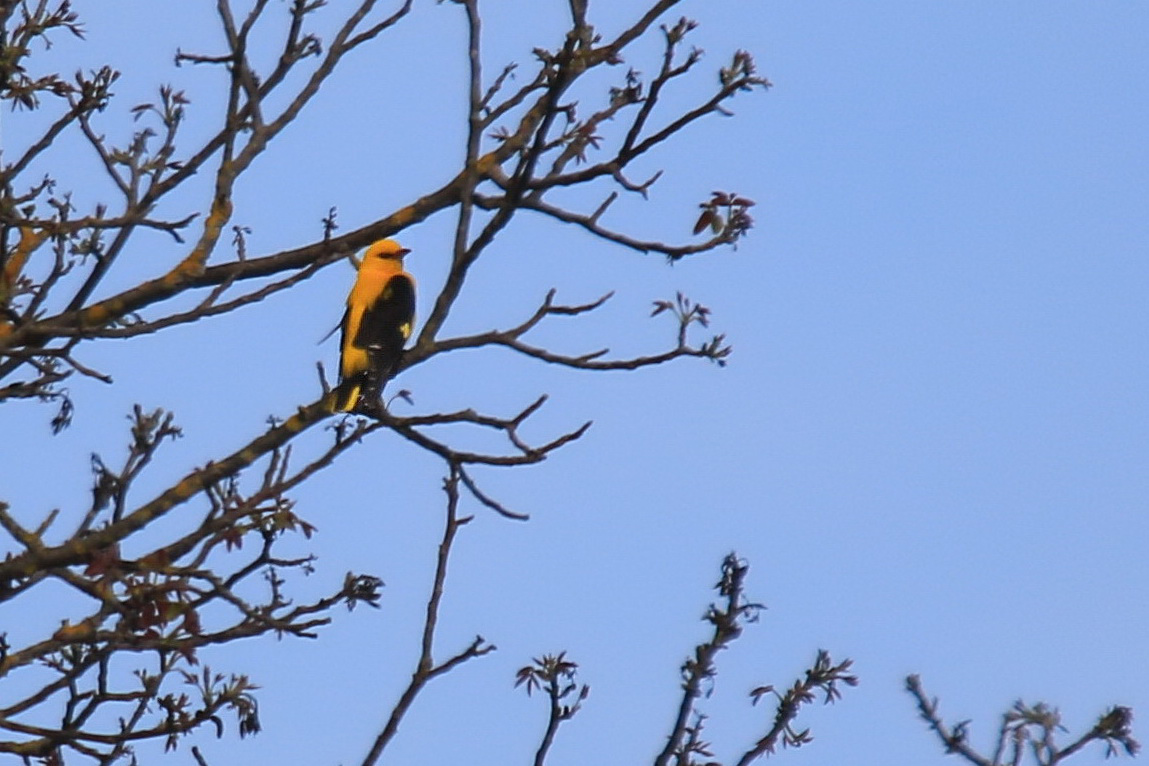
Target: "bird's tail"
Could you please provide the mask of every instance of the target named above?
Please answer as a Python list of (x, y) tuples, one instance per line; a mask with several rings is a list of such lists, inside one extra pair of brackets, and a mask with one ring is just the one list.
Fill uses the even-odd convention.
[(398, 359), (382, 371), (374, 367), (362, 371), (341, 381), (334, 391), (333, 412), (350, 412), (361, 406), (370, 409), (379, 404), (385, 385), (393, 376)]
[(333, 412), (348, 412), (353, 410), (357, 404), (360, 398), (362, 389), (362, 381), (357, 378), (351, 378), (340, 383), (334, 390), (334, 397)]

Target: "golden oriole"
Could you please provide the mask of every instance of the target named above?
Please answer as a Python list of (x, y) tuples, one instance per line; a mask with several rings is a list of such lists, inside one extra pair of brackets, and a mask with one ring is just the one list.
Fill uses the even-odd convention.
[(403, 267), (403, 258), (409, 251), (390, 238), (373, 243), (367, 250), (359, 267), (357, 279), (347, 298), (347, 308), (341, 324), (341, 347), (340, 382), (335, 392), (334, 409), (338, 411), (352, 411), (362, 402), (369, 405), (377, 401), (387, 380), (393, 375), (406, 343), (413, 330), (415, 307), (415, 280)]

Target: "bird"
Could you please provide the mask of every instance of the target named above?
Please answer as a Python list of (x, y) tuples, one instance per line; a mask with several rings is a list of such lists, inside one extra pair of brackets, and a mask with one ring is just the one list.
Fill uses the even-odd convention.
[(341, 324), (341, 346), (340, 381), (335, 390), (334, 411), (346, 413), (357, 408), (361, 402), (369, 406), (378, 400), (385, 384), (393, 375), (401, 358), (404, 345), (412, 334), (415, 318), (415, 279), (404, 270), (403, 258), (411, 251), (392, 239), (382, 239), (369, 246), (359, 267), (357, 278), (348, 296), (346, 309)]

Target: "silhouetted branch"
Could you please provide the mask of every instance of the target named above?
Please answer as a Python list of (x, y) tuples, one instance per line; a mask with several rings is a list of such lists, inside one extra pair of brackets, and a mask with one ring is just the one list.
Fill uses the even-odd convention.
[[(553, 451), (581, 437), (592, 424), (587, 422), (577, 429), (561, 434), (550, 442), (535, 446), (529, 445), (518, 437), (517, 431), (522, 422), (546, 400), (545, 395), (512, 418), (498, 418), (477, 414), (473, 409), (434, 415), (399, 417), (380, 409), (372, 414), (380, 421), (408, 440), (440, 456), (449, 463), (462, 465), (479, 464), (505, 466), (528, 465), (542, 461)], [(508, 439), (519, 450), (518, 454), (500, 455), (459, 450), (429, 437), (418, 428), (452, 423), (471, 423), (504, 432)]]
[[(545, 690), (548, 700), (548, 722), (534, 759), (534, 766), (543, 766), (560, 724), (571, 719), (579, 710), (583, 701), (589, 696), (590, 688), (584, 684), (580, 686), (574, 680), (577, 674), (578, 664), (566, 659), (566, 652), (561, 652), (557, 655), (547, 655), (533, 660), (533, 664), (522, 668), (517, 672), (515, 686), (524, 685), (529, 696), (536, 690)], [(567, 702), (572, 696), (574, 701)]]
[[(640, 240), (607, 228), (598, 223), (598, 219), (603, 211), (601, 208), (591, 215), (578, 214), (547, 203), (536, 197), (531, 196), (522, 201), (521, 207), (541, 213), (562, 222), (574, 224), (604, 240), (644, 253), (655, 252), (676, 260), (686, 256), (710, 251), (731, 241), (729, 237), (717, 236), (705, 242), (691, 245), (669, 245), (651, 240)], [(482, 197), (481, 202), (486, 207), (497, 207), (499, 198)]]
[(799, 747), (813, 740), (809, 729), (797, 730), (792, 725), (803, 706), (812, 703), (820, 690), (824, 694), (824, 703), (832, 703), (841, 697), (838, 682), (851, 686), (856, 686), (859, 680), (848, 672), (853, 662), (848, 659), (835, 665), (827, 652), (819, 650), (815, 662), (805, 673), (804, 678), (797, 679), (785, 693), (779, 693), (771, 687), (760, 687), (750, 693), (756, 703), (763, 694), (772, 693), (778, 700), (772, 725), (765, 735), (738, 760), (737, 766), (746, 766), (764, 755), (772, 754), (780, 741), (786, 747)]
[(120, 519), (88, 534), (81, 540), (70, 541), (62, 545), (45, 547), (36, 553), (26, 552), (0, 562), (0, 601), (4, 600), (8, 588), (31, 571), (88, 563), (99, 550), (115, 545), (193, 497), (228, 479), (330, 415), (326, 398), (317, 402), (303, 407), (281, 424), (275, 426), (226, 458), (209, 464), (188, 474), (178, 483)]
[(945, 724), (938, 711), (939, 705), (937, 698), (927, 696), (918, 675), (909, 675), (905, 681), (906, 689), (915, 700), (920, 716), (937, 736), (946, 752), (956, 754), (975, 766), (1019, 766), (1028, 752), (1036, 766), (1053, 766), (1080, 751), (1093, 741), (1106, 743), (1106, 757), (1117, 755), (1121, 750), (1133, 757), (1139, 752), (1140, 744), (1131, 734), (1132, 711), (1128, 707), (1115, 706), (1101, 716), (1092, 728), (1065, 747), (1058, 747), (1056, 740), (1058, 734), (1065, 731), (1059, 711), (1043, 703), (1031, 705), (1018, 701), (1003, 716), (993, 756), (989, 757), (977, 752), (969, 743), (969, 719), (950, 726)]
[(609, 293), (591, 303), (571, 306), (554, 304), (555, 291), (551, 289), (537, 310), (527, 320), (509, 329), (439, 340), (426, 347), (417, 347), (405, 355), (401, 368), (405, 369), (421, 363), (434, 356), (456, 350), (489, 346), (502, 346), (545, 362), (580, 369), (600, 371), (634, 370), (665, 363), (681, 357), (705, 358), (723, 366), (733, 349), (725, 342), (725, 335), (717, 335), (701, 345), (693, 346), (687, 342), (687, 329), (695, 323), (708, 328), (710, 310), (704, 306), (693, 303), (680, 293), (676, 299), (678, 304), (668, 301), (656, 301), (654, 315), (676, 306), (676, 310), (672, 312), (678, 321), (677, 345), (671, 350), (657, 354), (624, 359), (606, 360), (600, 359), (610, 351), (604, 348), (578, 355), (561, 354), (525, 342), (520, 339), (546, 317), (555, 315), (574, 316), (592, 311), (603, 305), (614, 293)]
[[(295, 472), (288, 469), (289, 451), (272, 450), (258, 490), (245, 498), (234, 479), (207, 488), (213, 509), (195, 531), (182, 541), (162, 546), (135, 560), (123, 559), (116, 543), (92, 550), (82, 571), (42, 566), (7, 595), (23, 592), (29, 582), (55, 577), (96, 603), (89, 616), (65, 624), (51, 636), (16, 651), (6, 651), (0, 664), (0, 677), (44, 665), (60, 676), (0, 711), (0, 728), (34, 739), (0, 743), (0, 752), (44, 755), (63, 743), (77, 752), (111, 758), (127, 743), (164, 735), (173, 747), (175, 738), (215, 718), (220, 704), (236, 708), (241, 735), (259, 730), (247, 681), (197, 676), (204, 707), (193, 710), (186, 695), (159, 696), (163, 680), (174, 668), (190, 683), (192, 678), (174, 659), (194, 665), (198, 648), (269, 633), (315, 638), (315, 629), (331, 621), (325, 614), (340, 604), (377, 603), (380, 581), (372, 576), (348, 574), (338, 592), (310, 603), (295, 604), (283, 596), (279, 569), (310, 569), (312, 557), (285, 559), (272, 554), (273, 542), (290, 531), (311, 535), (315, 528), (295, 515), (284, 493), (306, 479), (376, 426), (364, 425), (349, 434), (341, 433), (327, 453)], [(113, 527), (122, 517), (128, 490), (164, 441), (180, 434), (169, 415), (160, 411), (146, 413), (137, 407), (133, 415), (129, 453), (120, 471), (112, 471), (96, 456), (93, 507), (70, 542), (73, 547), (100, 534), (89, 530), (97, 514), (107, 513)], [(157, 676), (140, 669), (145, 687), (135, 691), (109, 691), (106, 679), (108, 661), (117, 653), (159, 651), (161, 666)], [(229, 575), (203, 568), (208, 552), (223, 542), (233, 561), (251, 534), (263, 540), (258, 552)], [(20, 525), (0, 502), (0, 524), (35, 558), (50, 555), (40, 539), (55, 516), (51, 515), (32, 532)], [(61, 695), (69, 711), (59, 731), (19, 721), (15, 717)], [(132, 703), (134, 711), (118, 730), (102, 732), (83, 725), (99, 706)], [(249, 576), (263, 571), (270, 596), (262, 603), (252, 603), (234, 589)], [(236, 620), (209, 630), (201, 622), (201, 614), (212, 614), (215, 622), (226, 618), (218, 609), (207, 611), (216, 602), (231, 606)], [(138, 727), (154, 704), (167, 711), (169, 717), (159, 724)], [(172, 712), (179, 712), (179, 725), (171, 724)], [(115, 745), (112, 751), (100, 751), (101, 745)]]
[[(713, 683), (717, 673), (716, 655), (739, 638), (746, 623), (755, 621), (763, 605), (745, 600), (744, 582), (749, 566), (732, 553), (723, 560), (721, 580), (715, 586), (723, 602), (710, 605), (704, 619), (714, 627), (709, 639), (699, 645), (682, 666), (683, 692), (667, 742), (655, 760), (655, 766), (668, 766), (672, 763), (687, 766), (701, 763), (693, 759), (697, 755), (710, 757), (709, 744), (700, 739), (706, 717), (696, 710), (696, 702), (705, 693), (705, 686)], [(858, 679), (847, 672), (852, 663), (849, 659), (835, 666), (826, 652), (820, 650), (813, 666), (784, 693), (777, 693), (772, 686), (760, 686), (750, 693), (755, 704), (765, 694), (773, 694), (779, 699), (772, 724), (763, 737), (740, 757), (737, 766), (745, 766), (762, 756), (773, 752), (779, 742), (786, 746), (798, 747), (812, 740), (808, 730), (796, 731), (792, 725), (801, 707), (813, 701), (817, 691), (823, 692), (826, 702), (835, 701), (841, 694), (836, 684), (856, 685)]]
[(722, 577), (716, 588), (725, 601), (723, 608), (713, 603), (709, 608), (705, 618), (714, 628), (710, 638), (696, 647), (693, 656), (685, 661), (682, 668), (683, 692), (675, 720), (665, 746), (655, 760), (655, 766), (668, 766), (674, 758), (685, 754), (683, 746), (696, 700), (703, 694), (703, 683), (714, 677), (716, 671), (715, 660), (716, 654), (740, 636), (744, 622), (755, 618), (762, 605), (745, 601), (743, 585), (749, 567), (730, 553), (722, 564)]
[(468, 660), (488, 654), (496, 649), (495, 645), (486, 643), (481, 636), (476, 637), (467, 647), (444, 661), (437, 663), (434, 659), (434, 642), (451, 550), (457, 531), (470, 521), (472, 517), (460, 517), (458, 513), (460, 466), (451, 462), (449, 475), (444, 481), (444, 490), (447, 496), (444, 532), (439, 546), (433, 583), (426, 607), (422, 633), (420, 654), (410, 682), (391, 711), (390, 715), (363, 761), (363, 766), (375, 764), (396, 733), (400, 723), (421, 691), (431, 679), (446, 673)]

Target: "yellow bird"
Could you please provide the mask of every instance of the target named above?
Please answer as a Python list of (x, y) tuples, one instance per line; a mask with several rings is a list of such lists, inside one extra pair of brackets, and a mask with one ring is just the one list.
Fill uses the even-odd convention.
[(335, 392), (334, 410), (347, 412), (356, 409), (361, 402), (369, 406), (378, 400), (385, 384), (395, 372), (406, 342), (412, 334), (415, 310), (415, 279), (403, 269), (403, 257), (411, 252), (392, 239), (383, 239), (372, 244), (367, 250), (359, 267), (357, 279), (348, 296), (346, 311), (342, 320), (340, 382)]

